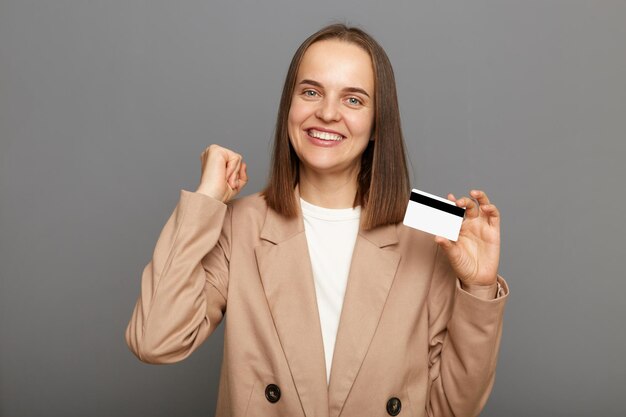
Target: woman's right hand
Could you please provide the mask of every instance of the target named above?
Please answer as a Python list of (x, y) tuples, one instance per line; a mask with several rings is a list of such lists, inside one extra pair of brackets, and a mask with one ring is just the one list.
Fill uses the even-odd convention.
[(248, 181), (248, 177), (246, 171), (246, 165), (241, 155), (215, 144), (212, 144), (202, 152), (200, 157), (202, 164), (202, 171), (200, 183), (196, 191), (226, 203), (235, 197), (244, 187)]

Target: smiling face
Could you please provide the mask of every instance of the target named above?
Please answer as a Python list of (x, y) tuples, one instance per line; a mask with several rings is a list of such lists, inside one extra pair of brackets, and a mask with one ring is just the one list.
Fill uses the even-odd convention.
[(360, 166), (360, 157), (367, 146), (371, 136), (374, 118), (374, 73), (369, 53), (353, 43), (333, 39), (315, 42), (306, 50), (299, 67), (288, 117), (288, 131), (290, 141), (301, 162), (299, 169), (312, 171), (317, 174), (346, 174), (356, 175)]

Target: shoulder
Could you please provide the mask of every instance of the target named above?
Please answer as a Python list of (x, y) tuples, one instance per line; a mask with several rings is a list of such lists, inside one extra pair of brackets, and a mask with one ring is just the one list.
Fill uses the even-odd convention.
[(266, 209), (267, 205), (266, 201), (261, 192), (257, 192), (252, 194), (234, 199), (227, 204), (233, 208), (242, 209)]
[(233, 219), (237, 219), (237, 221), (244, 222), (249, 224), (250, 222), (262, 224), (266, 216), (268, 208), (266, 201), (261, 192), (257, 192), (243, 197), (240, 197), (230, 201), (227, 205)]

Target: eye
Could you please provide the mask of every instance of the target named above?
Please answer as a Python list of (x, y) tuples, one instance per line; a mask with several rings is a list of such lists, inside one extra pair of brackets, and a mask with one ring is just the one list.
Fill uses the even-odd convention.
[(314, 90), (307, 89), (309, 90), (303, 90), (303, 94), (308, 97), (313, 97), (317, 96), (317, 92)]
[(361, 105), (362, 103), (363, 102), (359, 99), (355, 97), (349, 97), (348, 99), (348, 103), (351, 105)]

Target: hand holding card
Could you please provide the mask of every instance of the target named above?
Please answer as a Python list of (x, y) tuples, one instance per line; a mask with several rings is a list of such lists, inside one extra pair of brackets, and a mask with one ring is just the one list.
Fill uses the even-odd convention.
[[(456, 207), (465, 209), (465, 215), (462, 220), (457, 240), (451, 242), (450, 236), (446, 236), (442, 233), (435, 236), (435, 241), (446, 254), (450, 263), (456, 274), (464, 284), (485, 285), (492, 285), (496, 282), (500, 251), (500, 214), (495, 205), (491, 204), (486, 194), (479, 190), (472, 190), (469, 194), (477, 200), (467, 197), (463, 197), (457, 200), (451, 193), (447, 197)], [(417, 190), (413, 190), (432, 198), (443, 199)], [(405, 224), (411, 226), (411, 215), (408, 219), (405, 214)], [(450, 217), (442, 217), (448, 225), (452, 223)], [(442, 200), (441, 204), (448, 204)], [(410, 206), (407, 211), (411, 210)]]

